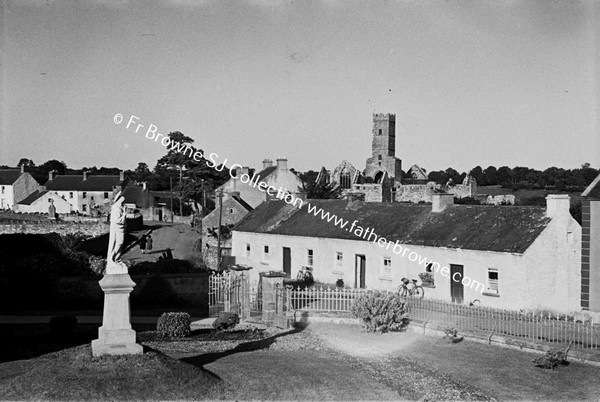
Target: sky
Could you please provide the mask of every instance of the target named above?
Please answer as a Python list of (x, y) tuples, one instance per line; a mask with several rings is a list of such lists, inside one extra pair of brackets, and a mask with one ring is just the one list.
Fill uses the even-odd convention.
[[(160, 134), (177, 130), (194, 139), (195, 146), (218, 156), (218, 161), (259, 168), (264, 158), (287, 157), (289, 166), (301, 171), (333, 168), (345, 159), (361, 170), (371, 153), (372, 113), (396, 114), (396, 156), (402, 159), (404, 170), (417, 163), (428, 171), (452, 167), (462, 172), (478, 165), (577, 168), (586, 161), (600, 168), (600, 82), (600, 1), (411, 1), (269, 1), (263, 0), (231, 1), (34, 1), (0, 0), (0, 85), (0, 164), (15, 165), (24, 156), (39, 164), (51, 159), (64, 160), (70, 168), (110, 166), (133, 170), (142, 161), (153, 167), (166, 149), (144, 136), (152, 123)], [(132, 114), (137, 117), (136, 125), (125, 128)], [(121, 124), (114, 123), (116, 114), (124, 115)]]

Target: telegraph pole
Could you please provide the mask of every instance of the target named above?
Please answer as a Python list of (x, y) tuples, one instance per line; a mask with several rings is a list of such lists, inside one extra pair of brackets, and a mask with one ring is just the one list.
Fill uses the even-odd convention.
[(217, 258), (217, 270), (220, 271), (221, 265), (220, 267), (221, 261), (221, 236), (222, 214), (222, 205), (223, 189), (221, 188), (218, 195), (219, 199), (219, 214), (218, 231)]
[(171, 218), (171, 222), (173, 222), (173, 213), (174, 215), (173, 206), (173, 190), (172, 181), (172, 177), (170, 174), (170, 200)]

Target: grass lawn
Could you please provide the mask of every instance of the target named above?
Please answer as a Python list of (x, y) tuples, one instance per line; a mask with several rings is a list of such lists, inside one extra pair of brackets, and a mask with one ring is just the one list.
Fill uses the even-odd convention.
[(413, 333), (373, 334), (363, 332), (355, 325), (312, 324), (312, 329), (332, 347), (340, 351), (361, 358), (368, 371), (383, 378), (388, 385), (397, 387), (407, 393), (426, 399), (483, 399), (487, 397), (503, 400), (597, 400), (600, 396), (600, 367), (575, 362), (552, 371), (535, 367), (531, 360), (541, 355), (537, 353), (466, 341), (454, 344), (441, 338)]
[(67, 348), (27, 360), (6, 361), (0, 364), (0, 399), (82, 400), (87, 399), (117, 400), (130, 399), (197, 399), (330, 400), (597, 400), (600, 395), (600, 368), (575, 362), (552, 371), (535, 367), (531, 360), (539, 354), (466, 341), (454, 344), (437, 337), (428, 337), (412, 332), (381, 334), (364, 333), (359, 326), (315, 323), (304, 329), (284, 331), (272, 329), (218, 334), (208, 330), (194, 332), (190, 337), (180, 340), (163, 340), (154, 331), (138, 332), (138, 341), (145, 346), (146, 352), (143, 356), (93, 358), (88, 340), (83, 345)]

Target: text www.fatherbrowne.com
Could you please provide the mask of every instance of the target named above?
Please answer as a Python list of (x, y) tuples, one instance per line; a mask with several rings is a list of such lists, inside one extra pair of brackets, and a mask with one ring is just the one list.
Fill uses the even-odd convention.
[[(417, 252), (413, 251), (396, 241), (392, 242), (376, 234), (372, 228), (365, 228), (359, 225), (359, 220), (355, 220), (351, 223), (347, 220), (330, 213), (311, 203), (295, 196), (285, 188), (276, 188), (261, 181), (256, 173), (252, 176), (243, 172), (239, 177), (235, 174), (237, 169), (243, 167), (235, 162), (229, 169), (229, 175), (233, 178), (238, 178), (241, 182), (266, 193), (270, 196), (282, 200), (292, 206), (300, 208), (306, 207), (308, 213), (351, 233), (358, 238), (371, 242), (396, 254), (408, 258), (410, 262), (415, 262), (420, 266), (431, 266), (432, 271), (437, 272), (446, 277), (450, 277), (450, 267), (442, 266), (436, 261), (428, 259)], [(137, 134), (143, 134), (147, 139), (160, 144), (169, 150), (181, 153), (198, 162), (206, 159), (207, 166), (221, 172), (226, 167), (227, 159), (220, 162), (219, 155), (213, 152), (206, 156), (202, 151), (184, 143), (173, 141), (166, 135), (159, 132), (157, 125), (151, 124), (144, 130), (144, 125), (139, 123), (139, 117), (131, 115), (125, 128)], [(460, 280), (463, 285), (473, 288), (480, 292), (484, 291), (485, 287), (483, 283), (471, 279), (464, 275), (461, 279), (451, 278), (456, 281)], [(114, 124), (122, 124), (124, 115), (118, 113), (113, 118)]]

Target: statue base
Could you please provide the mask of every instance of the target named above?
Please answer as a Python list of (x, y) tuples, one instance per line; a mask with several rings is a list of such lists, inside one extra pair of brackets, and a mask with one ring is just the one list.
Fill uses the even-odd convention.
[(131, 355), (143, 353), (143, 347), (136, 343), (136, 332), (131, 328), (130, 315), (129, 296), (135, 285), (128, 274), (117, 274), (107, 273), (99, 283), (105, 294), (104, 308), (103, 313), (103, 324), (99, 329), (99, 338), (92, 341), (92, 350), (93, 356), (110, 355)]

